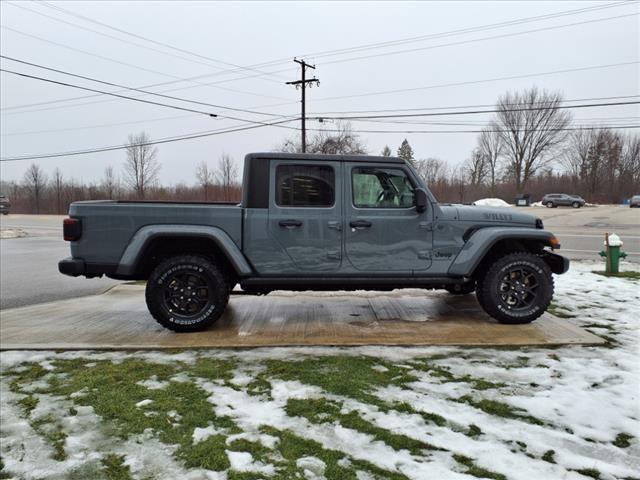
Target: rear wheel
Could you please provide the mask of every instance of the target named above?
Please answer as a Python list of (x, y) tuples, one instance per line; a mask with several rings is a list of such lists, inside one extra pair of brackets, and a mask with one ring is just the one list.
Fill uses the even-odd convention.
[(518, 324), (529, 323), (536, 319), (544, 313), (550, 304), (553, 294), (553, 277), (548, 265), (539, 257), (534, 254), (526, 252), (520, 252), (507, 255), (499, 259), (488, 269), (478, 287), (477, 294), (479, 302), (486, 312), (501, 323), (510, 324)]
[(205, 329), (215, 322), (223, 313), (229, 299), (229, 287), (228, 282), (221, 270), (206, 257), (191, 255), (180, 255), (168, 259), (159, 264), (152, 272), (148, 280), (146, 290), (146, 302), (149, 310), (153, 317), (164, 327), (179, 332), (189, 332)]

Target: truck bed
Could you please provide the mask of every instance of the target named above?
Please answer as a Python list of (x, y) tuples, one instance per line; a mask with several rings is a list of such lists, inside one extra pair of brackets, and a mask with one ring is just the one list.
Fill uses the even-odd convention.
[(239, 205), (230, 203), (174, 202), (139, 201), (106, 201), (93, 201), (75, 202), (70, 206), (69, 215), (82, 221), (83, 233), (79, 240), (71, 243), (71, 253), (74, 258), (88, 259), (93, 263), (110, 264), (117, 264), (130, 240), (139, 229), (147, 225), (191, 225), (214, 226), (225, 231), (239, 248), (241, 244), (242, 209)]

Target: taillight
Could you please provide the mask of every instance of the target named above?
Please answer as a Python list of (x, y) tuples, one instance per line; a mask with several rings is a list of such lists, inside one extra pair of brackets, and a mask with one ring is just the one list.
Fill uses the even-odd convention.
[(65, 241), (76, 241), (80, 239), (82, 232), (82, 223), (80, 219), (74, 218), (65, 218), (63, 221), (63, 237)]

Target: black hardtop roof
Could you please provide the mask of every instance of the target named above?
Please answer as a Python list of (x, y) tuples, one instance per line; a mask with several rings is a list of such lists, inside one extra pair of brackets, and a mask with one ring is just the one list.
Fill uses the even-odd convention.
[(399, 163), (404, 164), (404, 160), (397, 157), (374, 156), (364, 155), (344, 155), (322, 154), (296, 153), (266, 152), (260, 152), (256, 153), (250, 153), (246, 155), (245, 160), (256, 159), (296, 160), (321, 161), (341, 161), (354, 162), (377, 163)]

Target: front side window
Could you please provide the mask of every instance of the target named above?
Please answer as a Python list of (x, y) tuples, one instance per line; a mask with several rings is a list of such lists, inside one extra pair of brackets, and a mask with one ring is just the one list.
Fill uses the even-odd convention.
[(411, 208), (414, 204), (414, 187), (404, 170), (397, 168), (357, 167), (352, 170), (353, 205), (358, 208)]
[(303, 165), (279, 165), (276, 169), (276, 205), (284, 207), (330, 207), (334, 204), (335, 194), (335, 176), (333, 168), (329, 166)]

